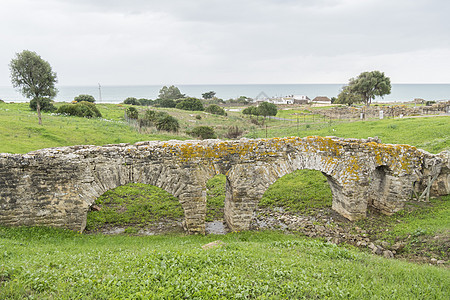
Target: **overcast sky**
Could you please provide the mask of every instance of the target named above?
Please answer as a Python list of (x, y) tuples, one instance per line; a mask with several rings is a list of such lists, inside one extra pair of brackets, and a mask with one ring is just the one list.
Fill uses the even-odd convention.
[(0, 0), (0, 86), (10, 85), (8, 64), (15, 54), (25, 49), (34, 51), (49, 62), (58, 75), (59, 85), (118, 85), (183, 84), (323, 83), (342, 83), (364, 71), (381, 70), (395, 83), (450, 83), (450, 1), (444, 0), (183, 0)]

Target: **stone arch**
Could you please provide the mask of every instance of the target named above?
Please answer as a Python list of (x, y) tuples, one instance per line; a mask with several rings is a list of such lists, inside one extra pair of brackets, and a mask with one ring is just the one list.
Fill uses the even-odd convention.
[(365, 180), (355, 180), (348, 184), (343, 183), (339, 178), (340, 173), (325, 163), (323, 159), (319, 156), (305, 158), (301, 154), (296, 157), (288, 157), (288, 159), (279, 159), (275, 161), (240, 164), (233, 166), (228, 173), (227, 181), (225, 205), (225, 219), (228, 226), (232, 231), (249, 230), (251, 219), (259, 201), (268, 187), (281, 177), (297, 170), (308, 169), (320, 171), (326, 177), (332, 193), (332, 209), (336, 211), (348, 219), (353, 220), (365, 218), (367, 209), (368, 186)]
[[(86, 230), (95, 231), (108, 229), (111, 225), (115, 231), (120, 232), (131, 226), (138, 228), (143, 231), (158, 232), (179, 232), (183, 230), (181, 220), (185, 220), (184, 211), (178, 198), (164, 190), (154, 185), (138, 183), (129, 183), (107, 191), (98, 197), (87, 213), (87, 221)], [(113, 218), (109, 220), (108, 224), (103, 224), (102, 220), (105, 212), (109, 215), (111, 213), (116, 215), (118, 219)], [(129, 224), (117, 222), (119, 220), (124, 220), (126, 219), (130, 220)], [(99, 220), (101, 222), (96, 224)]]
[(166, 191), (179, 199), (184, 211), (185, 220), (184, 223), (185, 230), (189, 233), (204, 233), (204, 221), (206, 209), (206, 196), (203, 188), (204, 184), (200, 179), (204, 177), (198, 174), (198, 170), (194, 168), (183, 168), (162, 162), (157, 164), (147, 163), (131, 165), (124, 164), (119, 161), (117, 164), (99, 164), (86, 166), (82, 182), (76, 185), (80, 196), (84, 201), (85, 205), (80, 209), (83, 216), (83, 220), (81, 226), (81, 231), (85, 229), (88, 209), (98, 197), (107, 191), (129, 183), (140, 183), (153, 185)]

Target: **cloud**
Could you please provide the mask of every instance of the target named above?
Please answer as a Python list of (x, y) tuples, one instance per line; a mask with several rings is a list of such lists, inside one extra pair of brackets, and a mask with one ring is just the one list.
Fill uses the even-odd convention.
[[(60, 84), (94, 84), (100, 81), (109, 84), (215, 83), (251, 83), (344, 82), (365, 66), (395, 73), (394, 82), (417, 82), (431, 78), (440, 82), (450, 82), (448, 72), (439, 66), (439, 60), (448, 60), (450, 22), (446, 21), (450, 10), (450, 2), (443, 0), (394, 1), (380, 0), (324, 0), (318, 1), (296, 0), (223, 1), (213, 0), (173, 1), (65, 0), (6, 0), (0, 13), (0, 40), (5, 41), (0, 49), (0, 76), (0, 85), (9, 85), (7, 64), (15, 52), (28, 49), (38, 52), (58, 73)], [(421, 74), (410, 71), (421, 68)], [(438, 66), (432, 71), (431, 66)]]

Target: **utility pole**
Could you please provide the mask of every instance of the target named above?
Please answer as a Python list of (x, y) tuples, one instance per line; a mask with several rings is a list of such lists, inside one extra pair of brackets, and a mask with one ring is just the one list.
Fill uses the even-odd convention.
[(102, 100), (101, 90), (101, 86), (99, 82), (98, 84), (99, 92), (99, 102), (103, 101)]

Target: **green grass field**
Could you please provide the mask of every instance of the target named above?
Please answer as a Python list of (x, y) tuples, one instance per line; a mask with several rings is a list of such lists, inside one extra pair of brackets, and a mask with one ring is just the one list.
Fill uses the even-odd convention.
[[(393, 260), (388, 260), (362, 253), (357, 250), (293, 235), (286, 235), (274, 232), (255, 232), (235, 233), (224, 236), (153, 236), (139, 237), (125, 236), (81, 235), (69, 231), (40, 228), (0, 228), (0, 298), (5, 299), (222, 299), (299, 299), (304, 298), (325, 299), (447, 299), (450, 292), (450, 272), (445, 269)], [(216, 249), (202, 250), (201, 246), (219, 238), (224, 242), (225, 246)]]
[[(0, 299), (250, 299), (325, 299), (448, 299), (450, 294), (450, 272), (448, 268), (417, 264), (373, 256), (347, 245), (339, 246), (293, 234), (277, 232), (251, 232), (233, 233), (222, 236), (188, 236), (177, 234), (154, 236), (79, 234), (65, 230), (33, 227), (8, 228), (0, 227)], [(104, 119), (87, 119), (44, 114), (42, 127), (38, 125), (36, 114), (30, 111), (27, 104), (0, 104), (0, 152), (23, 153), (42, 148), (81, 144), (103, 144), (149, 140), (188, 139), (184, 131), (199, 125), (214, 126), (220, 138), (230, 125), (237, 125), (244, 130), (247, 137), (266, 137), (266, 127), (250, 123), (250, 119), (237, 112), (230, 112), (227, 117), (169, 109), (163, 109), (179, 119), (182, 130), (177, 134), (168, 134), (151, 129), (138, 131), (125, 123), (123, 117), (126, 106), (110, 104), (98, 105)], [(298, 123), (272, 119), (266, 122), (268, 137), (297, 135), (302, 137), (314, 135), (365, 138), (378, 135), (385, 143), (410, 144), (434, 153), (450, 148), (450, 117), (407, 118), (335, 123), (316, 117)], [(165, 219), (178, 219), (183, 213), (177, 199), (152, 185), (130, 184), (107, 192), (96, 201), (102, 210), (88, 213), (88, 227), (94, 230), (106, 224), (132, 226), (128, 233), (136, 234), (137, 228)], [(420, 206), (415, 210), (406, 210), (378, 220), (390, 230), (379, 234), (381, 238), (394, 241), (399, 237), (411, 236), (405, 251), (419, 251), (414, 243), (432, 247), (443, 247), (433, 243), (435, 235), (449, 236), (450, 223), (449, 197), (444, 197), (427, 204), (419, 204), (412, 202), (409, 206)], [(286, 211), (308, 213), (320, 207), (330, 207), (331, 193), (325, 178), (319, 171), (301, 170), (282, 177), (267, 190), (260, 202), (260, 206), (270, 208), (282, 206)], [(216, 176), (208, 182), (207, 205), (207, 221), (223, 218), (225, 176)], [(200, 246), (218, 239), (225, 241), (224, 247), (205, 251)], [(368, 230), (379, 225), (361, 220), (357, 225)], [(290, 112), (284, 112), (280, 116), (288, 116)]]

